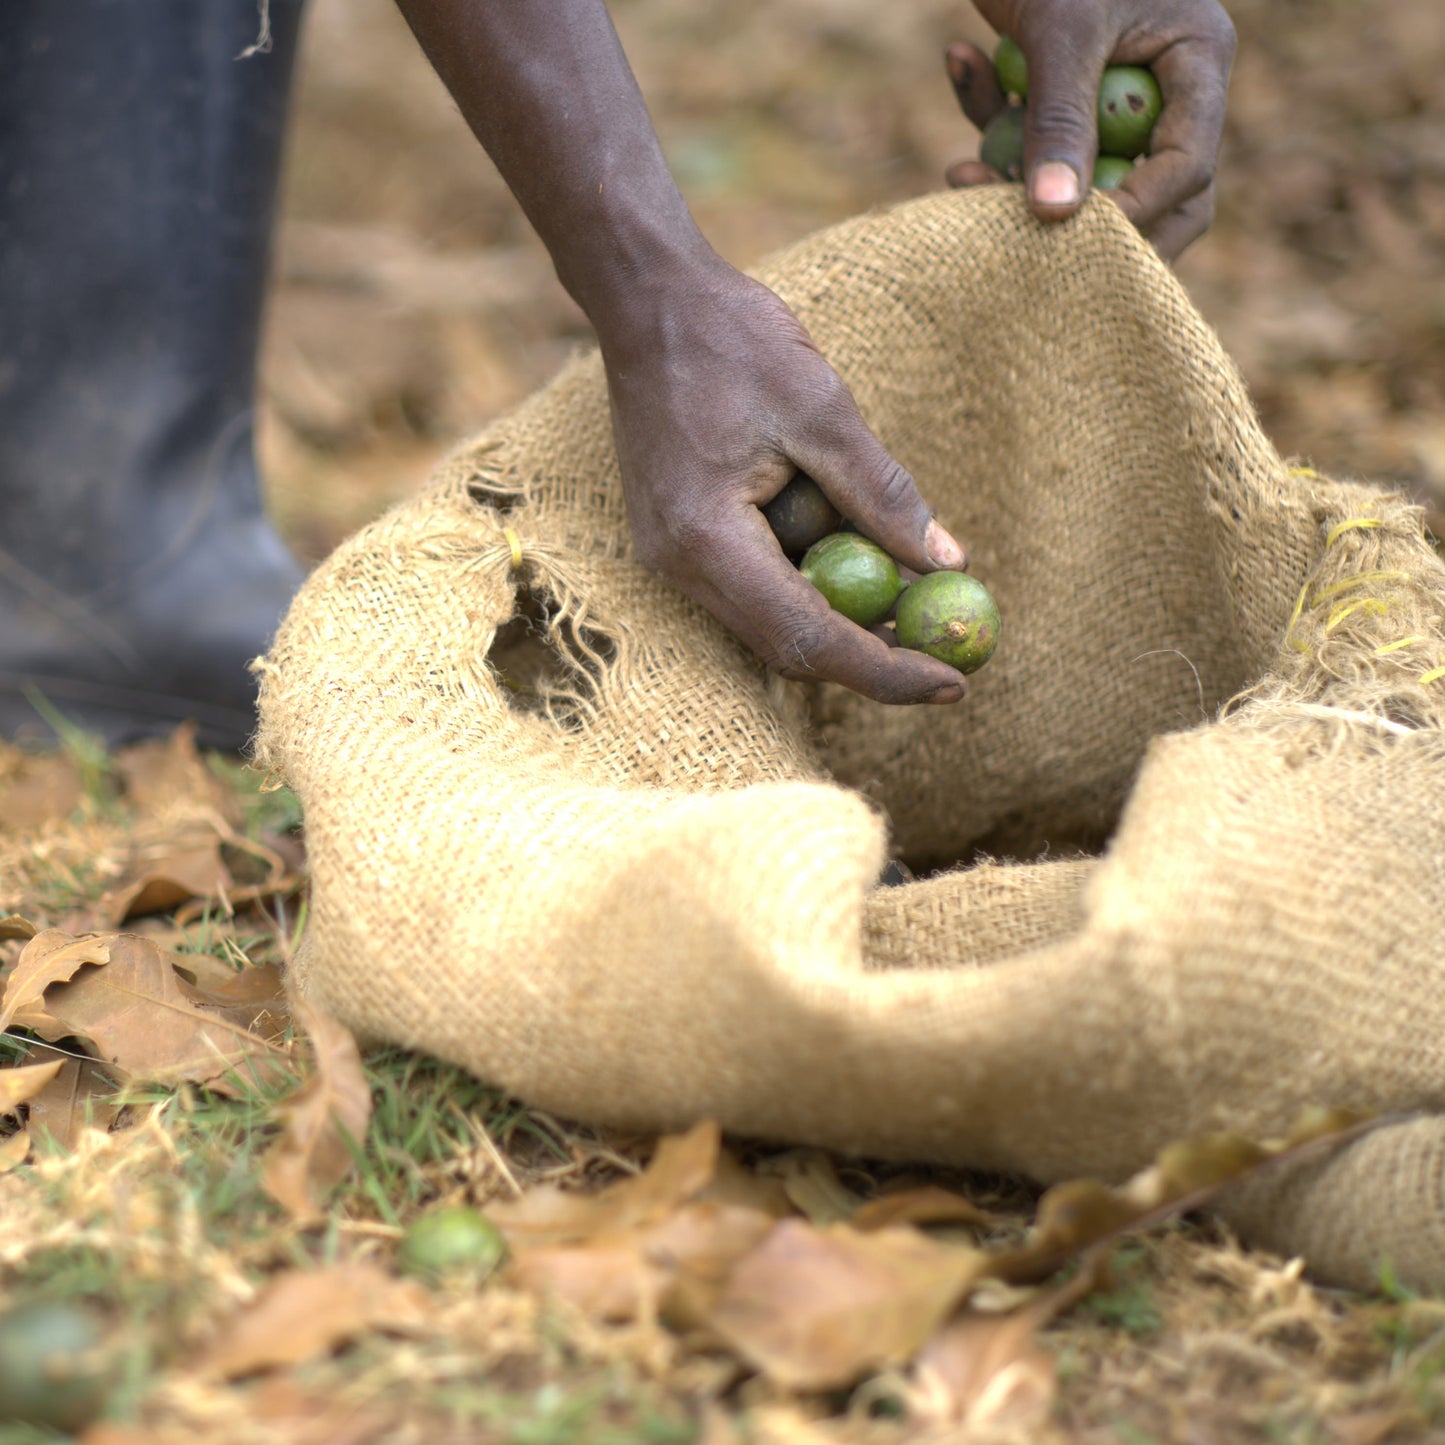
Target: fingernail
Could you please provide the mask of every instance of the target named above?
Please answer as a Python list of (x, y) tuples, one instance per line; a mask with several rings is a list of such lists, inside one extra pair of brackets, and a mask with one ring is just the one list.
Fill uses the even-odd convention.
[(1054, 206), (1071, 205), (1079, 201), (1081, 194), (1079, 176), (1071, 166), (1061, 161), (1047, 161), (1035, 168), (1030, 178), (1031, 198), (1035, 203)]
[(962, 699), (966, 691), (966, 685), (961, 682), (953, 684), (947, 684), (934, 693), (929, 700), (931, 704), (947, 704), (956, 702)]
[(961, 86), (967, 84), (971, 77), (968, 65), (961, 56), (951, 51), (945, 51), (945, 60), (947, 68), (954, 83)]
[(925, 537), (925, 546), (930, 558), (938, 568), (953, 569), (963, 566), (964, 554), (960, 546), (936, 520), (931, 520), (928, 526)]

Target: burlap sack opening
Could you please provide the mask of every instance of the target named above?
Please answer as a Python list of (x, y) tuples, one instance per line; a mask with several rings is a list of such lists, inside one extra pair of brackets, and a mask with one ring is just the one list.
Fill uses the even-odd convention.
[[(1119, 1178), (1178, 1136), (1218, 1126), (1274, 1135), (1307, 1103), (1420, 1113), (1327, 1160), (1241, 1189), (1227, 1210), (1249, 1237), (1307, 1255), (1321, 1276), (1366, 1285), (1386, 1258), (1407, 1281), (1445, 1285), (1445, 986), (1445, 572), (1404, 501), (1286, 467), (1261, 433), (1235, 370), (1172, 276), (1104, 200), (1063, 228), (1037, 227), (1011, 189), (931, 197), (818, 234), (763, 269), (852, 387), (864, 414), (962, 539), (1006, 618), (1001, 648), (959, 708), (884, 709), (838, 689), (772, 680), (719, 626), (632, 561), (599, 362), (589, 355), (442, 467), (431, 487), (339, 548), (300, 595), (264, 668), (260, 758), (295, 787), (304, 807), (315, 892), (296, 974), (301, 988), (362, 1032), (435, 1051), (551, 1110), (600, 1123), (663, 1131), (710, 1115), (737, 1132), (873, 1154), (1015, 1169), (1042, 1181), (1083, 1173)], [(873, 887), (888, 851), (943, 872), (901, 889)]]

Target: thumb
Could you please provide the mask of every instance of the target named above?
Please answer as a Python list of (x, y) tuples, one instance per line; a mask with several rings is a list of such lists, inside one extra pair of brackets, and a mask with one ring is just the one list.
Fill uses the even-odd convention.
[(1102, 45), (1085, 43), (1055, 27), (1039, 37), (1026, 52), (1029, 71), (1029, 89), (1024, 128), (1024, 176), (1030, 208), (1043, 221), (1057, 221), (1072, 215), (1083, 201), (1097, 152), (1097, 96), (1106, 58)]
[(932, 513), (908, 471), (890, 455), (856, 411), (850, 408), (848, 416), (827, 435), (813, 435), (799, 446), (795, 459), (819, 484), (835, 506), (867, 536), (905, 566), (921, 573), (941, 569), (963, 569), (968, 563), (963, 549)]

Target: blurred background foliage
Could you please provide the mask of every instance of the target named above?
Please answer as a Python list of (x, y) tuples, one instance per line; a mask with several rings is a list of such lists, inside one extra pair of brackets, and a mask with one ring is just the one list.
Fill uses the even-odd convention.
[[(410, 37), (391, 0), (312, 0), (300, 68), (263, 365), (262, 454), (280, 524), (309, 561), (422, 481), (442, 452), (542, 384), (589, 335), (585, 320), (555, 282), (547, 255)], [(1244, 372), (1266, 428), (1280, 450), (1331, 472), (1407, 485), (1424, 497), (1445, 498), (1445, 5), (1379, 0), (1364, 14), (1352, 0), (1225, 0), (1240, 34), (1214, 228), (1179, 261), (1179, 275)], [(949, 40), (993, 41), (967, 0), (768, 0), (614, 0), (613, 13), (675, 173), (707, 236), (728, 259), (744, 267), (813, 230), (870, 207), (938, 188), (949, 163), (977, 152), (977, 134), (958, 111), (941, 60)]]

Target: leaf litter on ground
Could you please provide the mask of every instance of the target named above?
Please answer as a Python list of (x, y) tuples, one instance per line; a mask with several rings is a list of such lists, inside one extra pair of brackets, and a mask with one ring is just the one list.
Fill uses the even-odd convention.
[[(245, 1290), (232, 1269), (210, 1315), (187, 1326), (198, 1351), (157, 1364), (157, 1410), (181, 1409), (166, 1380), (218, 1402), (233, 1378), (257, 1374), (283, 1387), (296, 1368), (349, 1370), (347, 1351), (407, 1332), (448, 1371), (442, 1342), (470, 1309), (513, 1314), (529, 1299), (533, 1324), (557, 1310), (573, 1349), (632, 1349), (671, 1380), (708, 1379), (704, 1398), (765, 1386), (759, 1418), (812, 1422), (808, 1431), (830, 1440), (840, 1398), (891, 1400), (920, 1429), (1043, 1429), (1058, 1406), (1062, 1367), (1050, 1324), (1085, 1300), (1111, 1300), (1107, 1261), (1120, 1241), (1202, 1207), (1226, 1184), (1282, 1159), (1334, 1146), (1372, 1123), (1322, 1114), (1270, 1145), (1224, 1135), (1180, 1142), (1124, 1186), (1072, 1180), (1042, 1195), (1027, 1233), (1016, 1209), (988, 1207), (930, 1178), (839, 1161), (820, 1150), (727, 1146), (711, 1123), (659, 1142), (590, 1140), (570, 1126), (475, 1090), (456, 1130), (427, 1145), (420, 1169), (376, 1132), (400, 1126), (412, 1090), (434, 1085), (408, 1065), (377, 1093), (393, 1117), (380, 1126), (371, 1109), (380, 1055), (363, 1056), (345, 1029), (284, 996), (286, 939), (273, 919), (257, 916), (263, 962), (252, 963), (232, 917), (295, 886), (294, 855), (245, 834), (184, 737), (115, 766), (132, 806), (150, 810), (104, 870), (108, 907), (159, 906), (155, 935), (38, 926), (28, 911), (0, 918), (0, 953), (8, 1068), (0, 1068), (0, 1186), (10, 1189), (94, 1169), (106, 1131), (138, 1115), (120, 1106), (143, 1085), (152, 1103), (150, 1138), (184, 1160), (187, 1121), (208, 1117), (184, 1101), (198, 1088), (245, 1112), (253, 1196)], [(458, 1196), (480, 1203), (511, 1246), (504, 1271), (470, 1300), (400, 1284), (390, 1269), (399, 1213)], [(68, 1238), (150, 1251), (145, 1234), (95, 1227), (45, 1232), (54, 1249)], [(1400, 1428), (1399, 1409), (1373, 1410), (1355, 1402), (1340, 1438)], [(0, 1261), (0, 1300), (27, 1254), (22, 1236)], [(532, 1167), (515, 1151), (529, 1138), (556, 1152), (558, 1162)], [(222, 1239), (242, 1221), (212, 1214), (199, 1224)], [(253, 894), (230, 871), (238, 858), (255, 863)], [(1293, 1305), (1263, 1317), (1296, 1329)], [(1417, 1354), (1445, 1331), (1438, 1320), (1424, 1330)], [(276, 1205), (280, 1226), (259, 1208), (266, 1196)], [(177, 859), (197, 860), (190, 884)], [(157, 1114), (168, 1094), (184, 1106)], [(184, 936), (187, 953), (163, 946)]]
[(347, 1177), (364, 1142), (372, 1108), (371, 1090), (354, 1036), (345, 1027), (313, 1005), (294, 997), (290, 1002), (290, 1014), (311, 1045), (312, 1076), (274, 1108), (284, 1127), (265, 1155), (261, 1179), (263, 1190), (300, 1223), (322, 1221), (330, 1194)]
[(279, 1063), (284, 1053), (255, 1032), (196, 1000), (177, 973), (174, 957), (147, 938), (132, 934), (88, 935), (77, 938), (48, 929), (28, 942), (8, 979), (0, 1008), (0, 1028), (23, 1027), (52, 1043), (73, 1038), (123, 1083), (201, 1083), (222, 1091), (238, 1087), (229, 1076), (241, 1072), (258, 1079), (268, 1076)]

